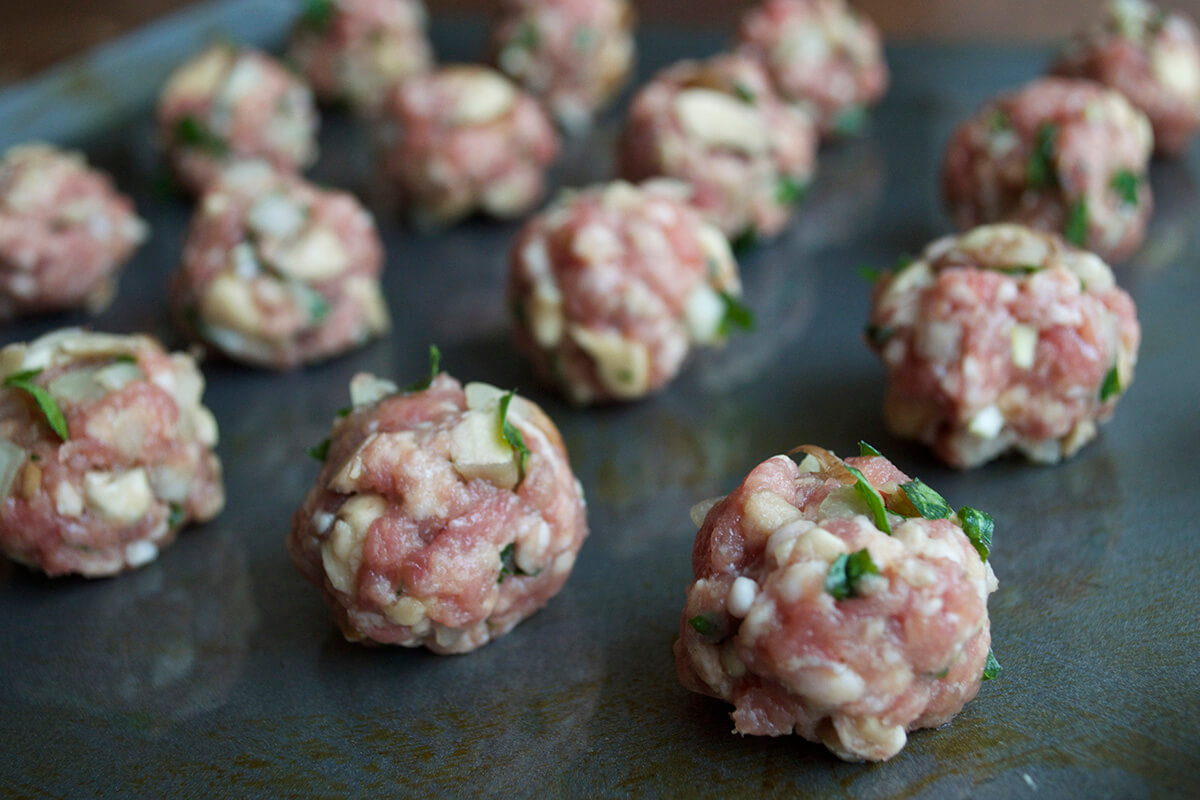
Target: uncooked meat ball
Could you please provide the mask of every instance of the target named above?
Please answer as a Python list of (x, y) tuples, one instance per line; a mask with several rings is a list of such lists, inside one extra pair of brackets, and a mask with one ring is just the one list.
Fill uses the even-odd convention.
[(909, 731), (948, 723), (1000, 668), (991, 655), (987, 597), (998, 585), (987, 559), (994, 524), (989, 516), (969, 507), (954, 513), (941, 496), (919, 481), (912, 481), (878, 453), (842, 460), (818, 447), (803, 447), (807, 454), (799, 465), (783, 454), (764, 461), (727, 498), (692, 509), (698, 531), (692, 557), (694, 575), (674, 649), (679, 677), (687, 689), (731, 702), (736, 733), (775, 736), (794, 733), (824, 745), (845, 761), (886, 760), (901, 751)]
[(130, 199), (116, 192), (108, 175), (89, 167), (82, 154), (62, 151), (41, 142), (9, 148), (0, 164), (0, 321), (28, 313), (84, 306), (96, 312), (107, 306), (115, 292), (117, 271), (147, 235), (147, 225), (137, 217)]
[(379, 283), (383, 249), (372, 217), (350, 193), (319, 188), (293, 175), (279, 174), (262, 162), (243, 162), (228, 169), (199, 202), (185, 241), (182, 265), (172, 281), (171, 304), (177, 320), (187, 333), (233, 359), (265, 368), (286, 369), (328, 358), (360, 345), (389, 329), (389, 317)]
[(1063, 235), (1068, 241), (1113, 261), (1128, 257), (1141, 243), (1153, 204), (1146, 170), (1153, 144), (1150, 122), (1120, 94), (1088, 81), (1045, 77), (989, 103), (955, 131), (947, 147), (941, 180), (945, 203), (956, 225), (962, 230), (993, 222), (1014, 222)]
[(201, 402), (204, 381), (190, 355), (166, 353), (152, 338), (97, 333), (66, 328), (28, 343), (11, 344), (0, 351), (0, 546), (5, 556), (51, 575), (75, 573), (91, 577), (111, 575), (152, 562), (187, 522), (212, 520), (225, 504), (220, 463), (213, 451), (217, 439), (217, 422)]
[(308, 0), (292, 34), (288, 55), (305, 76), (319, 100), (344, 103), (360, 113), (370, 114), (379, 107), (387, 90), (405, 78), (428, 69), (434, 59), (425, 33), (426, 15), (423, 3), (418, 0)]
[(362, 373), (351, 381), (352, 410), (335, 421), (330, 439), (314, 452), (325, 460), (315, 485), (295, 515), (288, 548), (299, 571), (321, 589), (347, 640), (424, 647), (441, 654), (469, 652), (504, 634), (540, 608), (563, 587), (587, 534), (584, 499), (556, 427), (534, 403), (479, 382), (462, 385), (445, 373), (431, 375), (425, 385), (401, 392), (396, 385)]
[(1143, 0), (1109, 0), (1098, 20), (1078, 35), (1051, 69), (1061, 75), (1094, 80), (1120, 92), (1136, 107), (1146, 114), (1152, 124), (1156, 150), (1166, 155), (1181, 155), (1200, 127), (1200, 33), (1192, 20), (1181, 13), (1168, 13)]
[(587, 128), (595, 112), (609, 101), (628, 79), (634, 62), (633, 9), (628, 0), (503, 0), (489, 39), (493, 64), (542, 101), (564, 129), (574, 132)]
[(994, 225), (931, 243), (920, 259), (884, 273), (875, 289), (867, 339), (883, 361), (888, 373), (884, 410), (885, 422), (895, 434), (931, 445), (943, 461), (960, 468), (974, 467), (1013, 449), (1038, 462), (1052, 463), (1071, 456), (1097, 434), (1097, 426), (1111, 417), (1120, 396), (1132, 381), (1141, 333), (1133, 300), (1115, 284), (1111, 269), (1097, 256), (1065, 245), (1060, 238), (1014, 225)]
[(160, 97), (157, 114), (161, 141), (170, 165), (187, 190), (197, 195), (204, 190), (226, 166), (238, 159), (263, 159), (282, 171), (297, 172), (317, 159), (316, 131), (318, 122), (311, 91), (281, 64), (262, 52), (216, 44), (179, 67), (171, 76)]
[(666, 69), (640, 90), (631, 103), (619, 151), (621, 177), (635, 182), (660, 175), (685, 181), (693, 188), (691, 202), (729, 237), (769, 236), (780, 232), (811, 180), (815, 167), (816, 132), (808, 115), (780, 101), (762, 68), (749, 57), (725, 54), (703, 62), (685, 61)]
[(739, 301), (741, 290), (736, 263), (724, 237), (683, 201), (687, 188), (663, 180), (636, 187), (623, 181), (566, 193), (524, 227), (511, 248), (508, 293), (518, 347), (529, 356), (538, 375), (578, 403), (636, 399), (658, 390), (674, 377), (692, 346), (722, 343), (733, 325), (750, 326), (750, 313)]
[(379, 131), (383, 149), (382, 168), (407, 214), (421, 228), (449, 225), (478, 210), (499, 218), (513, 218), (528, 212), (544, 195), (545, 171), (559, 153), (559, 139), (551, 121), (535, 99), (490, 67), (457, 65), (412, 77), (393, 89), (387, 98)]
[(856, 134), (864, 124), (868, 108), (878, 102), (887, 89), (889, 75), (878, 30), (872, 22), (840, 0), (767, 0), (743, 16), (739, 32), (739, 50), (764, 64), (781, 96), (788, 102), (802, 104), (816, 120), (822, 136), (826, 138)]

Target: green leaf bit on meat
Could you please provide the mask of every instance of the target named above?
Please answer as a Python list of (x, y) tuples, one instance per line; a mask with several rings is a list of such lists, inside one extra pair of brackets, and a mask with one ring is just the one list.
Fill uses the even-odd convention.
[(170, 529), (176, 529), (183, 525), (187, 517), (184, 507), (178, 503), (170, 503), (167, 522)]
[(892, 533), (883, 499), (876, 489), (869, 483), (861, 471), (854, 467), (847, 464), (846, 469), (856, 478), (855, 489), (861, 498), (866, 502), (872, 513), (876, 527), (883, 532), (889, 535)]
[(532, 573), (527, 573), (515, 563), (515, 543), (511, 542), (500, 551), (501, 568), (498, 576), (497, 583), (502, 583), (505, 577), (510, 576), (532, 577), (537, 575), (540, 571)]
[(865, 574), (880, 574), (872, 559), (868, 550), (864, 548), (852, 554), (840, 554), (831, 565), (825, 580), (825, 590), (838, 601), (853, 597), (860, 596), (859, 585)]
[(307, 302), (309, 315), (312, 324), (317, 325), (323, 322), (331, 310), (331, 306), (328, 300), (321, 294), (314, 290), (309, 293)]
[(753, 226), (749, 226), (740, 233), (733, 237), (730, 241), (731, 248), (735, 254), (741, 254), (754, 248), (758, 242), (758, 232)]
[(723, 316), (718, 328), (718, 335), (723, 338), (728, 336), (735, 327), (746, 332), (752, 332), (755, 327), (755, 316), (752, 310), (737, 297), (725, 291), (719, 292), (724, 308)]
[(733, 92), (736, 97), (744, 103), (752, 105), (756, 103), (757, 99), (756, 93), (747, 85), (742, 81), (738, 80), (733, 83)]
[(943, 519), (948, 517), (953, 513), (950, 507), (942, 496), (919, 479), (915, 479), (900, 486), (919, 515), (926, 519)]
[(4, 379), (4, 387), (16, 389), (30, 396), (35, 402), (41, 411), (48, 425), (58, 436), (63, 441), (67, 441), (69, 437), (68, 427), (64, 416), (54, 397), (45, 389), (33, 383), (33, 379), (42, 372), (41, 368), (13, 373)]
[(335, 0), (305, 0), (303, 9), (301, 13), (301, 20), (304, 25), (315, 30), (325, 30), (331, 22), (336, 11), (336, 5)]
[(983, 562), (987, 562), (992, 543), (994, 530), (994, 519), (986, 513), (973, 508), (965, 506), (958, 511), (958, 516), (964, 532), (980, 556)]
[(688, 624), (698, 633), (703, 636), (708, 637), (715, 635), (718, 631), (718, 626), (708, 615), (699, 615), (689, 619)]
[(514, 490), (521, 485), (525, 477), (527, 463), (530, 456), (530, 451), (526, 445), (519, 429), (508, 420), (508, 410), (515, 393), (510, 391), (499, 401), (499, 421), (501, 438), (510, 446), (517, 457), (518, 471), (518, 479)]
[(1080, 248), (1085, 247), (1089, 228), (1089, 215), (1087, 202), (1085, 198), (1081, 197), (1070, 206), (1064, 228), (1064, 238), (1069, 242)]
[(832, 124), (832, 130), (837, 136), (850, 137), (860, 134), (866, 126), (869, 119), (869, 112), (863, 106), (850, 106), (838, 113)]
[(782, 206), (792, 206), (798, 204), (803, 198), (807, 191), (807, 185), (791, 175), (784, 175), (779, 178), (776, 189), (775, 198), (777, 203)]
[(511, 43), (514, 46), (529, 50), (535, 50), (539, 47), (541, 40), (541, 35), (537, 26), (531, 22), (527, 22), (521, 26)]
[(1142, 178), (1128, 169), (1122, 169), (1114, 173), (1110, 182), (1110, 187), (1118, 196), (1123, 204), (1135, 208), (1139, 202), (1139, 189)]
[(1115, 364), (1106, 374), (1104, 379), (1100, 388), (1099, 397), (1100, 402), (1105, 402), (1111, 398), (1120, 394), (1122, 389), (1119, 372)]
[(993, 269), (1004, 274), (1015, 276), (1030, 275), (1041, 271), (1042, 266), (1034, 264), (1017, 264), (1015, 265), (1009, 265), (998, 267), (994, 267)]
[(1058, 185), (1058, 177), (1054, 159), (1059, 127), (1055, 123), (1045, 122), (1038, 127), (1035, 137), (1034, 148), (1029, 157), (1026, 167), (1026, 178), (1030, 187), (1036, 189), (1045, 189), (1054, 187)]
[(1003, 669), (995, 657), (991, 649), (989, 649), (984, 669), (981, 678), (982, 681), (988, 681), (997, 678)]
[(317, 445), (307, 449), (306, 454), (318, 461), (323, 462), (327, 459), (329, 449), (330, 449), (331, 440), (327, 437)]
[(406, 387), (405, 392), (419, 392), (428, 389), (440, 371), (441, 357), (439, 348), (435, 345), (430, 345), (429, 354), (429, 372), (426, 377), (413, 383)]
[(872, 345), (877, 346), (881, 346), (891, 339), (895, 334), (894, 329), (888, 326), (879, 326), (871, 324), (867, 326), (864, 332), (867, 341)]
[(227, 150), (227, 143), (216, 135), (203, 123), (195, 117), (189, 115), (179, 118), (175, 124), (175, 137), (183, 145), (200, 149), (217, 156), (223, 155)]
[(882, 456), (881, 452), (867, 442), (860, 440), (858, 444), (860, 453), (860, 456), (876, 456), (880, 457)]

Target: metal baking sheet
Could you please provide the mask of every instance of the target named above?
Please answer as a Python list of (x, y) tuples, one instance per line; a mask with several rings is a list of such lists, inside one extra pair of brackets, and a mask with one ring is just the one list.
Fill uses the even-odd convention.
[[(741, 259), (758, 329), (719, 352), (700, 354), (664, 394), (627, 407), (575, 410), (537, 387), (509, 343), (501, 299), (504, 249), (516, 226), (476, 220), (439, 236), (417, 237), (390, 219), (380, 221), (388, 252), (386, 287), (396, 329), (387, 339), (331, 363), (291, 374), (262, 373), (227, 363), (207, 363), (207, 402), (220, 421), (229, 507), (214, 523), (187, 531), (154, 565), (114, 580), (47, 579), (10, 564), (0, 565), (0, 794), (19, 797), (402, 796), (587, 796), (1065, 797), (1200, 795), (1200, 682), (1196, 499), (1200, 374), (1191, 343), (1200, 279), (1196, 234), (1198, 158), (1153, 166), (1157, 210), (1147, 245), (1117, 276), (1138, 302), (1144, 335), (1135, 382), (1101, 437), (1067, 465), (1043, 468), (1008, 459), (965, 474), (943, 468), (922, 448), (890, 438), (881, 424), (882, 369), (859, 340), (869, 292), (855, 265), (888, 263), (949, 229), (933, 188), (941, 148), (953, 124), (993, 93), (1037, 75), (1048, 52), (1029, 48), (904, 46), (888, 51), (895, 82), (867, 137), (823, 152), (816, 188), (785, 236)], [(898, 757), (879, 765), (848, 765), (800, 739), (733, 736), (725, 704), (686, 692), (677, 682), (670, 650), (690, 573), (692, 502), (730, 490), (759, 460), (808, 441), (847, 453), (863, 437), (952, 500), (990, 510), (998, 522), (993, 561), (1001, 586), (990, 602), (995, 652), (1006, 669), (947, 729), (916, 733)], [(563, 593), (513, 633), (469, 656), (444, 657), (398, 648), (367, 648), (343, 642), (316, 591), (294, 572), (283, 546), (291, 515), (318, 470), (303, 450), (322, 438), (354, 372), (366, 370), (408, 381), (422, 373), (428, 343), (439, 343), (452, 374), (525, 390), (559, 422), (589, 500), (591, 536)], [(150, 110), (166, 69), (214, 35), (277, 47), (292, 11), (290, 3), (238, 0), (192, 8), (0, 96), (0, 146), (38, 136), (81, 147), (135, 197), (154, 234), (127, 270), (115, 305), (92, 323), (101, 330), (153, 332), (174, 342), (162, 305), (190, 208), (159, 193)], [(362, 191), (369, 171), (365, 137), (348, 118), (326, 114), (317, 179)], [(606, 177), (619, 119), (614, 110), (588, 139), (572, 143), (555, 181), (572, 185)], [(641, 76), (686, 55), (703, 56), (722, 47), (724, 34), (646, 29), (640, 36)], [(483, 41), (480, 23), (437, 19), (433, 38), (443, 59), (470, 59)], [(86, 317), (69, 313), (6, 327), (0, 341), (24, 340)]]

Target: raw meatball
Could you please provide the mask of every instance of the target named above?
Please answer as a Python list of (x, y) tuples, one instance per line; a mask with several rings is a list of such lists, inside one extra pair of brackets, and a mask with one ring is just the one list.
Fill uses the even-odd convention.
[(683, 61), (663, 71), (639, 91), (632, 101), (620, 147), (620, 175), (633, 182), (660, 175), (687, 181), (693, 188), (692, 203), (728, 236), (773, 235), (785, 226), (795, 203), (800, 199), (812, 178), (815, 167), (816, 133), (809, 116), (778, 99), (765, 72), (752, 58), (736, 55), (723, 55), (702, 62)]
[(1094, 80), (1118, 91), (1148, 116), (1153, 127), (1155, 146), (1158, 152), (1173, 156), (1182, 155), (1200, 126), (1200, 33), (1191, 19), (1179, 13), (1166, 13), (1153, 4), (1137, 0), (1112, 0), (1106, 4), (1100, 18), (1072, 42), (1052, 69), (1058, 74)]
[(150, 563), (187, 522), (211, 520), (225, 505), (220, 463), (212, 450), (217, 440), (217, 423), (201, 401), (204, 382), (190, 355), (166, 353), (157, 342), (146, 336), (120, 336), (66, 328), (26, 344), (12, 344), (0, 351), (0, 547), (6, 556), (50, 575), (76, 573), (91, 577), (111, 575)]
[(827, 138), (856, 134), (865, 122), (867, 108), (877, 102), (886, 91), (889, 77), (878, 30), (872, 22), (840, 0), (767, 0), (743, 16), (739, 32), (739, 51), (759, 60), (767, 69), (779, 93), (786, 101), (803, 105), (816, 120), (822, 136)]
[(635, 49), (633, 35), (634, 11), (628, 0), (504, 0), (491, 32), (490, 45), (493, 63), (516, 82), (542, 100), (564, 129), (574, 132), (588, 127), (595, 112), (610, 101), (628, 79), (633, 65)]
[(544, 194), (544, 171), (559, 153), (559, 140), (552, 124), (535, 99), (489, 67), (457, 64), (411, 78), (392, 90), (386, 100), (380, 134), (383, 149), (382, 168), (410, 217), (420, 226), (431, 227), (451, 224), (477, 210), (502, 218), (518, 217), (531, 209)]
[(349, 193), (318, 188), (298, 177), (278, 173), (262, 162), (243, 162), (228, 169), (200, 201), (186, 238), (182, 266), (172, 282), (171, 302), (177, 321), (189, 334), (234, 359), (260, 367), (286, 369), (327, 358), (360, 345), (389, 329), (389, 317), (379, 284), (383, 248), (371, 216)]
[(637, 399), (661, 388), (675, 376), (693, 344), (718, 344), (724, 340), (732, 324), (747, 323), (748, 312), (738, 301), (741, 291), (737, 267), (725, 238), (682, 200), (687, 188), (664, 180), (637, 187), (621, 181), (564, 194), (549, 208), (526, 224), (511, 248), (508, 293), (517, 344), (531, 359), (540, 378), (556, 385), (577, 403)]
[(322, 590), (347, 640), (426, 647), (440, 654), (469, 652), (504, 634), (543, 605), (563, 587), (587, 534), (584, 499), (556, 427), (535, 404), (482, 383), (461, 384), (444, 373), (432, 376), (427, 386), (400, 393), (394, 384), (360, 373), (351, 383), (352, 410), (335, 421), (330, 440), (317, 451), (325, 460), (316, 484), (294, 517), (288, 548), (298, 569)]
[(171, 76), (159, 100), (157, 113), (160, 136), (168, 161), (187, 190), (199, 195), (233, 160), (251, 158), (265, 159), (281, 171), (295, 172), (311, 164), (317, 158), (316, 131), (318, 122), (310, 89), (280, 64), (262, 52), (216, 44), (179, 67)]
[(88, 166), (82, 154), (61, 151), (47, 144), (33, 143), (9, 148), (0, 164), (0, 322), (27, 313), (83, 306), (97, 312), (107, 306), (115, 292), (117, 271), (146, 237), (148, 228), (136, 215), (131, 200), (115, 191), (109, 176)]
[(308, 0), (292, 34), (289, 56), (306, 78), (319, 99), (329, 102), (344, 102), (360, 113), (369, 114), (378, 109), (387, 90), (409, 76), (429, 69), (434, 58), (425, 33), (426, 15), (423, 3), (418, 0)]
[(775, 456), (756, 467), (733, 493), (708, 508), (705, 503), (692, 510), (699, 528), (692, 557), (694, 575), (674, 649), (680, 679), (686, 688), (732, 702), (737, 733), (776, 736), (792, 733), (824, 744), (844, 761), (887, 760), (902, 749), (908, 731), (945, 725), (999, 668), (989, 656), (990, 626), (986, 603), (997, 582), (986, 557), (993, 524), (988, 516), (967, 507), (954, 514), (942, 498), (919, 481), (912, 482), (886, 459), (876, 455), (842, 460), (819, 448), (804, 447), (810, 454), (798, 465), (786, 456)]
[(1070, 242), (1111, 260), (1121, 260), (1133, 252), (1142, 240), (1153, 203), (1146, 171), (1153, 143), (1149, 121), (1118, 93), (1088, 81), (1045, 77), (993, 101), (955, 131), (947, 147), (942, 177), (944, 200), (955, 223), (962, 231), (989, 222), (1015, 222), (1064, 235)]
[(1120, 395), (1131, 384), (1140, 338), (1135, 306), (1128, 294), (1115, 285), (1111, 269), (1095, 255), (1066, 246), (1059, 238), (1013, 225), (995, 225), (933, 242), (919, 260), (885, 273), (876, 286), (867, 338), (884, 362), (888, 373), (884, 418), (893, 433), (929, 444), (945, 462), (960, 468), (976, 466), (1012, 449), (1035, 461), (1049, 463), (1071, 456), (1097, 434), (1097, 424), (1111, 418)]

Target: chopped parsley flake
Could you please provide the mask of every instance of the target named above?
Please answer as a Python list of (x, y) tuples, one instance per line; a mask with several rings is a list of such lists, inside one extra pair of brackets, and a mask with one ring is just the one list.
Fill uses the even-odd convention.
[(186, 514), (182, 505), (178, 503), (170, 503), (167, 522), (170, 529), (175, 529), (181, 526), (186, 520)]
[(1101, 402), (1105, 402), (1112, 397), (1118, 395), (1122, 390), (1119, 373), (1116, 364), (1106, 374), (1100, 389), (1099, 398)]
[(537, 26), (532, 23), (526, 23), (521, 26), (513, 40), (512, 44), (518, 47), (528, 50), (534, 50), (538, 48), (541, 38), (540, 32)]
[(1046, 121), (1037, 128), (1034, 147), (1026, 166), (1026, 180), (1032, 189), (1047, 189), (1058, 185), (1058, 178), (1054, 159), (1058, 130), (1058, 125)]
[(989, 649), (984, 669), (981, 678), (982, 681), (988, 681), (997, 678), (1003, 669), (995, 657), (991, 649)]
[(998, 108), (991, 108), (987, 114), (987, 126), (990, 131), (994, 133), (1000, 133), (1012, 130), (1011, 120), (1006, 112)]
[(331, 21), (335, 13), (336, 9), (334, 0), (305, 0), (302, 12), (300, 17), (303, 24), (316, 30), (324, 30)]
[(756, 103), (757, 99), (756, 93), (747, 85), (742, 81), (734, 81), (733, 87), (733, 91), (737, 98), (744, 103), (752, 105)]
[(121, 354), (114, 357), (114, 362), (118, 363), (137, 364), (137, 358), (131, 354)]
[(317, 445), (307, 449), (306, 454), (320, 462), (324, 462), (327, 458), (331, 442), (329, 438), (326, 438)]
[(789, 175), (780, 176), (777, 186), (775, 196), (776, 201), (779, 205), (786, 206), (796, 205), (804, 196), (808, 187), (794, 177)]
[(994, 270), (1008, 275), (1012, 275), (1016, 276), (1033, 274), (1041, 271), (1042, 266), (1033, 264), (1019, 264), (1015, 265), (1010, 265), (999, 267), (995, 267)]
[(838, 601), (859, 596), (859, 585), (863, 577), (868, 574), (879, 575), (879, 570), (872, 560), (868, 549), (864, 548), (852, 554), (840, 554), (831, 565), (825, 580), (825, 590)]
[(920, 516), (926, 519), (940, 519), (947, 518), (952, 514), (952, 510), (945, 500), (940, 494), (918, 479), (914, 479), (900, 487)]
[(353, 411), (353, 406), (346, 406), (336, 410), (335, 414), (337, 418), (344, 418), (349, 416)]
[(308, 310), (312, 324), (320, 324), (329, 314), (331, 307), (329, 301), (322, 295), (319, 292), (311, 291), (308, 296)]
[(711, 618), (706, 615), (699, 615), (689, 619), (688, 623), (696, 632), (703, 636), (712, 636), (716, 634), (718, 630), (718, 626)]
[(735, 327), (746, 332), (752, 332), (755, 327), (755, 316), (752, 310), (737, 297), (725, 291), (721, 291), (719, 295), (724, 306), (724, 313), (718, 328), (718, 336), (727, 337)]
[(994, 519), (986, 513), (973, 508), (964, 506), (957, 512), (964, 532), (980, 556), (983, 563), (987, 561), (992, 543), (994, 530)]
[(194, 147), (208, 152), (213, 155), (223, 155), (227, 149), (227, 143), (216, 135), (203, 123), (195, 117), (188, 115), (178, 119), (175, 125), (175, 135), (178, 141), (185, 146)]
[(506, 576), (517, 576), (528, 577), (536, 576), (540, 571), (532, 573), (527, 573), (516, 564), (515, 559), (515, 543), (510, 543), (500, 551), (501, 568), (498, 576), (497, 583), (502, 583)]
[(872, 283), (877, 282), (884, 272), (867, 264), (861, 264), (855, 268), (860, 277), (867, 281)]
[(1088, 218), (1089, 214), (1086, 199), (1081, 197), (1070, 207), (1064, 229), (1064, 237), (1071, 243), (1081, 248), (1085, 246), (1088, 232)]
[(63, 414), (55, 399), (47, 390), (31, 381), (42, 372), (41, 368), (13, 373), (4, 379), (4, 387), (16, 389), (30, 396), (35, 402), (41, 411), (47, 423), (63, 442), (69, 439), (68, 427)]
[(1139, 200), (1139, 186), (1142, 178), (1130, 170), (1122, 169), (1113, 174), (1110, 183), (1110, 187), (1118, 196), (1125, 205), (1132, 207), (1137, 207)]
[(508, 420), (508, 408), (515, 394), (510, 391), (500, 401), (498, 409), (501, 438), (509, 445), (517, 456), (518, 472), (518, 479), (515, 488), (519, 487), (525, 476), (527, 463), (530, 456), (530, 451), (526, 445), (519, 429)]
[(869, 343), (876, 346), (880, 346), (887, 342), (894, 335), (895, 331), (891, 327), (885, 326), (868, 325), (865, 330), (865, 335)]
[(758, 238), (757, 230), (753, 226), (749, 226), (730, 240), (731, 247), (734, 252), (739, 254), (747, 251), (757, 246)]
[(435, 345), (430, 345), (429, 354), (429, 371), (428, 376), (407, 386), (405, 392), (419, 392), (428, 389), (440, 371), (441, 356), (439, 348)]
[(869, 112), (862, 106), (852, 106), (844, 109), (837, 114), (832, 124), (832, 130), (838, 136), (846, 137), (855, 136), (862, 132), (869, 119)]
[(861, 471), (854, 467), (847, 464), (846, 469), (856, 478), (855, 489), (861, 498), (866, 502), (872, 513), (876, 527), (883, 532), (889, 535), (892, 533), (883, 500), (880, 494), (867, 480)]
[(864, 441), (860, 440), (858, 444), (860, 452), (860, 456), (883, 456), (876, 448)]

